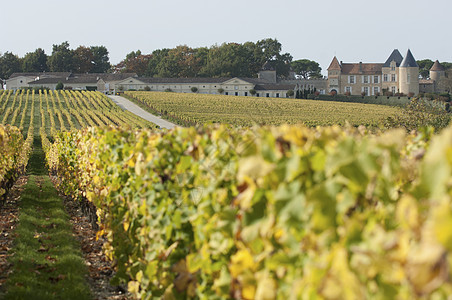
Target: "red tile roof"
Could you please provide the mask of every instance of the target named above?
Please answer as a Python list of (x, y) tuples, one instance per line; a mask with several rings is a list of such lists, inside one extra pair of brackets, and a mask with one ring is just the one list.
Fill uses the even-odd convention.
[(445, 68), (440, 64), (438, 60), (437, 59), (431, 68), (430, 71), (445, 71)]
[(327, 70), (329, 71), (330, 70), (341, 70), (341, 67), (335, 55), (330, 65)]
[(378, 75), (382, 73), (382, 69), (383, 65), (382, 63), (343, 63), (342, 66), (342, 74), (365, 75)]

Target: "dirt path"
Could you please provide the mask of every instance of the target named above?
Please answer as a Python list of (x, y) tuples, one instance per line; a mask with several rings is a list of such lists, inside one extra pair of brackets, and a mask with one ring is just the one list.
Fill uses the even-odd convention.
[(114, 102), (120, 107), (133, 113), (148, 121), (153, 123), (163, 128), (171, 129), (178, 126), (174, 124), (161, 118), (149, 113), (141, 108), (137, 105), (121, 96), (109, 96), (112, 100)]

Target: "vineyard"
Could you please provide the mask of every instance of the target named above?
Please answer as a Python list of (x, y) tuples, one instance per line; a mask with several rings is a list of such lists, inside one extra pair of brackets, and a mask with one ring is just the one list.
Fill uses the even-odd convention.
[(100, 93), (95, 92), (57, 91), (47, 91), (36, 93), (28, 90), (16, 93), (15, 94), (11, 91), (0, 91), (0, 124), (6, 125), (6, 124), (17, 127), (24, 132), (28, 132), (29, 127), (33, 127), (35, 131), (34, 134), (37, 135), (43, 130), (49, 137), (58, 131), (75, 130), (91, 126), (103, 126), (107, 125), (137, 128), (151, 128), (156, 127), (151, 124), (126, 111), (122, 110), (108, 98)]
[(182, 125), (191, 125), (211, 123), (225, 123), (238, 126), (267, 125), (296, 124), (303, 124), (307, 126), (314, 126), (345, 125), (347, 121), (353, 125), (378, 126), (388, 117), (400, 113), (398, 108), (377, 105), (305, 100), (296, 99), (268, 98), (195, 94), (169, 93), (159, 92), (137, 92), (133, 91), (124, 93), (129, 98), (140, 104), (154, 114), (159, 114)]
[(107, 236), (106, 254), (117, 262), (118, 279), (128, 283), (129, 290), (135, 297), (143, 299), (184, 297), (206, 299), (370, 299), (443, 299), (452, 292), (450, 261), (452, 257), (451, 159), (452, 127), (432, 139), (432, 131), (408, 135), (402, 130), (371, 134), (362, 129), (331, 127), (312, 129), (297, 126), (261, 127), (244, 130), (221, 125), (201, 128), (178, 128), (166, 133), (145, 130), (99, 129), (93, 128), (58, 135), (47, 156), (50, 169), (61, 177), (60, 188), (81, 201), (89, 201), (97, 207), (101, 229), (99, 233)]
[[(117, 267), (114, 283), (125, 284), (136, 299), (446, 299), (452, 292), (452, 204), (452, 126), (437, 135), (429, 127), (408, 133), (400, 128), (383, 132), (374, 128), (383, 117), (398, 111), (387, 107), (347, 104), (348, 109), (321, 103), (298, 101), (303, 109), (286, 99), (242, 99), (242, 107), (231, 97), (229, 103), (221, 103), (221, 96), (199, 114), (193, 113), (213, 95), (181, 95), (172, 93), (128, 94), (156, 111), (190, 123), (227, 122), (233, 125), (217, 124), (163, 131), (119, 108), (103, 95), (93, 92), (0, 92), (0, 142), (0, 177), (9, 178), (25, 167), (33, 136), (41, 138), (49, 171), (55, 177), (58, 190), (84, 206), (98, 229), (97, 235), (106, 239), (104, 251)], [(313, 125), (351, 122), (344, 126), (335, 125), (313, 128), (297, 125), (238, 127), (264, 123), (283, 123), (284, 118), (289, 122)], [(5, 124), (15, 125), (28, 133), (25, 141), (18, 129)], [(347, 119), (352, 110), (358, 117), (353, 120)], [(309, 113), (322, 117), (315, 120)]]

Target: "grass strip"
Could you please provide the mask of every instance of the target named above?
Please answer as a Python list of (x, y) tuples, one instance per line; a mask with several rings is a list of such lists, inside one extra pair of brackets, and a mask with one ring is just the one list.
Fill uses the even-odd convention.
[(72, 228), (67, 214), (64, 209), (63, 202), (50, 180), (44, 164), (44, 155), (39, 137), (35, 137), (34, 150), (30, 159), (28, 172), (30, 176), (21, 197), (19, 222), (16, 231), (16, 239), (14, 243), (12, 262), (14, 266), (13, 271), (6, 284), (6, 292), (5, 299), (91, 299), (89, 288), (85, 279), (87, 272), (79, 247), (72, 234)]

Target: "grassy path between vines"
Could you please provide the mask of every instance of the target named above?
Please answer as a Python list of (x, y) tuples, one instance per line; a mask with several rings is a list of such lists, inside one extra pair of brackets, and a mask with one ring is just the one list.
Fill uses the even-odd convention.
[(34, 144), (34, 149), (29, 161), (28, 172), (29, 178), (21, 197), (20, 206), (20, 213), (13, 250), (14, 254), (12, 259), (13, 271), (6, 283), (6, 292), (5, 299), (91, 299), (90, 292), (85, 279), (87, 271), (79, 246), (72, 234), (72, 227), (69, 221), (69, 217), (65, 211), (62, 200), (51, 182), (44, 164), (45, 160), (40, 138), (35, 137)]

